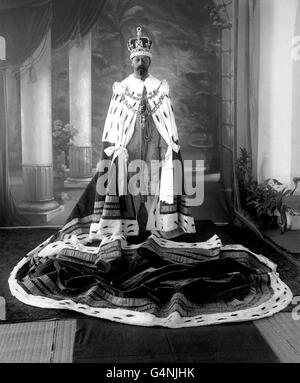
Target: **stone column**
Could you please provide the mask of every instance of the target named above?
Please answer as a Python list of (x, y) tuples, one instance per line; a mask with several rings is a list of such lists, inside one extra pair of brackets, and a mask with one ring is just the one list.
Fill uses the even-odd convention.
[[(7, 120), (8, 148), (13, 143), (17, 141), (21, 141), (21, 137), (18, 137), (20, 133), (21, 120), (20, 105), (20, 99), (19, 76), (14, 74), (12, 71), (6, 70), (6, 87), (7, 109)], [(14, 150), (10, 150), (8, 154), (10, 167), (14, 169), (21, 167), (21, 154)]]
[[(292, 144), (292, 177), (299, 177), (300, 175), (299, 162), (300, 164), (300, 110), (299, 106), (300, 102), (300, 2), (298, 2), (298, 6), (297, 11), (295, 29), (293, 43), (293, 51), (292, 55), (293, 59), (293, 124), (292, 135), (293, 139)], [(299, 186), (295, 193), (299, 195), (300, 193)]]
[(92, 174), (92, 149), (91, 138), (92, 134), (91, 125), (91, 32), (81, 38), (80, 42), (75, 43), (70, 47), (69, 56), (70, 111), (70, 123), (76, 128), (78, 132), (74, 140), (74, 144), (70, 149), (70, 176), (65, 183), (65, 187), (81, 187), (86, 185), (90, 181)]
[(275, 178), (284, 183), (290, 183), (292, 172), (291, 166), (292, 138), (292, 109), (293, 71), (292, 44), (296, 18), (297, 4), (297, 0), (273, 0), (259, 2), (260, 12), (260, 24), (259, 28), (260, 38), (259, 90), (258, 111), (258, 160), (257, 167), (258, 181), (262, 181), (266, 178)]
[(2, 36), (0, 36), (0, 60), (6, 60), (6, 42), (4, 37)]
[(23, 177), (23, 196), (24, 202), (19, 206), (23, 213), (28, 216), (34, 222), (47, 222), (64, 209), (54, 200), (53, 191), (53, 170), (52, 147), (52, 124), (51, 81), (51, 35), (49, 31), (44, 40), (34, 53), (33, 56), (25, 61), (24, 65), (29, 67), (21, 71), (20, 81), (21, 101), (22, 159)]

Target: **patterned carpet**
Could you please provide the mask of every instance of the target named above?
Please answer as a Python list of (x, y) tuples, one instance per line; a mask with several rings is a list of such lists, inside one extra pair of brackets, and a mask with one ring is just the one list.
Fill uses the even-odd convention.
[[(1, 245), (0, 252), (0, 295), (4, 297), (6, 301), (6, 315), (7, 321), (16, 322), (37, 320), (53, 318), (63, 319), (76, 318), (84, 318), (85, 315), (66, 310), (46, 309), (42, 309), (26, 305), (19, 301), (10, 294), (9, 288), (7, 282), (9, 275), (13, 268), (27, 253), (54, 233), (56, 229), (38, 228), (26, 229), (0, 229), (0, 241)], [(239, 243), (249, 248), (254, 252), (263, 254), (278, 265), (278, 271), (282, 280), (290, 287), (294, 295), (300, 295), (300, 267), (296, 266), (286, 258), (275, 251), (263, 242), (259, 240), (250, 232), (246, 229), (241, 229), (235, 226), (216, 226), (210, 221), (197, 221), (196, 226), (197, 234), (186, 234), (177, 238), (177, 241), (193, 241), (206, 240), (216, 233), (222, 240), (223, 244)], [(290, 307), (285, 310), (290, 310)]]

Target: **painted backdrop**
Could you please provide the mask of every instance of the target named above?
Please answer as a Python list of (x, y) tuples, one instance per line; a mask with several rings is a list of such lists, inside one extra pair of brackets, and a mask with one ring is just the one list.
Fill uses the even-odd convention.
[[(207, 166), (210, 171), (218, 171), (218, 96), (220, 92), (218, 30), (212, 23), (212, 19), (209, 14), (213, 1), (203, 0), (169, 0), (165, 1), (155, 0), (150, 1), (142, 0), (109, 0), (106, 5), (93, 32), (92, 64), (93, 120), (93, 161), (95, 166), (97, 162), (104, 123), (112, 92), (112, 84), (116, 81), (120, 81), (131, 73), (127, 43), (128, 39), (136, 35), (136, 26), (142, 25), (144, 33), (153, 40), (152, 50), (153, 56), (151, 68), (151, 73), (158, 78), (167, 80), (169, 84), (179, 132), (179, 137), (183, 152), (189, 152), (193, 149), (199, 153), (199, 160), (206, 153)], [(66, 50), (60, 50), (53, 55), (53, 119), (59, 119), (67, 124), (69, 111), (68, 102), (68, 58)]]

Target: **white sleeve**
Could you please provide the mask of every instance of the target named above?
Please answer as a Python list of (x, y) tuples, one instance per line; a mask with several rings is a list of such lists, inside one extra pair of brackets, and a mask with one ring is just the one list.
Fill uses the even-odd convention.
[(116, 126), (117, 122), (116, 115), (120, 115), (120, 112), (123, 107), (123, 95), (125, 90), (123, 85), (119, 82), (115, 82), (112, 87), (113, 92), (108, 111), (103, 130), (102, 141), (110, 142), (111, 143), (115, 143), (117, 138), (116, 133), (117, 135)]
[(170, 116), (171, 125), (172, 133), (173, 136), (175, 141), (177, 140), (178, 142), (178, 131), (175, 119), (174, 112), (171, 101), (169, 93), (169, 86), (166, 80), (162, 80), (161, 90), (162, 94), (166, 96), (163, 103), (163, 107), (168, 116)]

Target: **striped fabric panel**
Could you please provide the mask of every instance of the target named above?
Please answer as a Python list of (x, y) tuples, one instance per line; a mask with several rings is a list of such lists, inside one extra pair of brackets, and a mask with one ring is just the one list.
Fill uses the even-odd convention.
[(173, 204), (166, 204), (165, 202), (161, 202), (160, 205), (160, 214), (166, 214), (179, 213), (183, 215), (183, 216), (187, 216), (192, 217), (192, 214), (191, 209), (189, 205), (187, 205), (186, 197), (184, 196), (174, 196), (174, 200)]
[(100, 219), (100, 216), (96, 214), (92, 214), (94, 215), (87, 216), (83, 218), (75, 218), (72, 220), (61, 229), (60, 234), (60, 238), (64, 238), (67, 234), (72, 234), (76, 235), (85, 234), (89, 233), (89, 230), (91, 223), (98, 223)]
[(55, 296), (59, 297), (61, 293), (61, 291), (59, 287), (46, 275), (42, 275), (41, 277), (33, 278), (30, 279), (27, 275), (20, 283), (25, 289), (35, 295), (48, 296)]
[[(96, 314), (100, 312), (99, 309), (103, 308), (107, 308), (116, 309), (121, 307), (130, 310), (134, 311), (150, 313), (154, 313), (157, 311), (154, 303), (149, 301), (139, 302), (138, 305), (133, 302), (127, 302), (119, 300), (113, 303), (109, 301), (103, 297), (99, 298), (99, 296), (94, 293), (81, 298), (81, 302), (89, 306), (94, 308), (94, 313)], [(110, 298), (108, 294), (106, 298)]]
[[(267, 285), (263, 285), (263, 288), (256, 291), (252, 291), (243, 301), (212, 303), (207, 303), (204, 305), (197, 304), (190, 301), (181, 293), (177, 293), (173, 295), (168, 303), (164, 305), (157, 305), (151, 300), (144, 298), (124, 298), (115, 295), (98, 287), (94, 289), (87, 294), (82, 294), (76, 301), (94, 308), (97, 314), (97, 308), (124, 308), (135, 311), (151, 313), (152, 314), (159, 318), (167, 318), (172, 312), (177, 311), (181, 316), (190, 317), (200, 316), (205, 314), (211, 314), (223, 312), (232, 312), (233, 317), (235, 311), (244, 309), (261, 304), (270, 298), (270, 292)], [(200, 317), (196, 320), (201, 320)]]
[(103, 206), (101, 210), (102, 211), (101, 218), (104, 219), (121, 219), (121, 207), (119, 197), (117, 196), (106, 195), (105, 200)]
[(100, 217), (99, 217), (94, 214), (90, 214), (83, 217), (75, 217), (66, 223), (61, 230), (62, 231), (66, 231), (73, 227), (74, 225), (87, 224), (91, 222), (96, 222), (98, 221)]
[[(140, 298), (124, 297), (124, 293), (120, 291), (112, 286), (107, 285), (105, 281), (94, 286), (82, 293), (73, 296), (73, 300), (78, 303), (84, 304), (95, 309), (106, 308), (126, 308), (134, 311), (151, 313), (158, 317), (163, 318), (168, 316), (172, 312), (177, 311), (181, 316), (188, 317), (194, 317), (202, 314), (224, 312), (232, 312), (246, 308), (250, 306), (256, 306), (263, 303), (271, 297), (272, 293), (269, 288), (270, 282), (266, 273), (261, 275), (255, 275), (255, 280), (253, 280), (253, 287), (249, 294), (241, 301), (224, 302), (216, 303), (208, 303), (203, 306), (188, 300), (182, 293), (178, 292), (173, 295), (168, 303), (158, 305), (148, 298)], [(33, 295), (48, 297), (52, 297), (58, 300), (62, 300), (66, 299), (66, 295), (61, 291), (57, 284), (46, 275), (32, 279), (28, 276), (18, 283)], [(175, 256), (184, 261), (194, 261), (196, 250), (184, 248), (172, 249), (166, 249), (159, 246), (152, 240), (142, 246), (169, 258), (173, 251), (177, 253)], [(84, 261), (91, 265), (95, 259), (95, 254), (90, 255), (84, 252), (77, 251), (72, 253), (67, 249), (60, 251), (71, 259), (74, 254), (74, 264), (79, 260)], [(111, 254), (115, 254), (120, 247), (119, 241), (105, 244), (99, 253), (103, 256), (111, 257)], [(131, 249), (124, 250), (124, 255), (129, 254)], [(227, 251), (225, 255), (227, 258), (233, 256)], [(245, 255), (238, 256), (241, 260)], [(62, 303), (68, 305), (67, 301)], [(197, 320), (201, 320), (200, 316)]]
[[(160, 252), (160, 256), (176, 263), (196, 263), (200, 261), (206, 261), (211, 258), (211, 256), (207, 256), (205, 255), (206, 251), (208, 255), (212, 253), (204, 250), (206, 249), (201, 249), (201, 253), (196, 251), (192, 251), (186, 250), (187, 251), (183, 254), (177, 251), (177, 248), (161, 248), (158, 244), (153, 241), (151, 243), (147, 243), (142, 247), (147, 248), (155, 253)], [(217, 254), (215, 257), (218, 257), (219, 250)]]
[(97, 259), (97, 254), (87, 253), (89, 252), (83, 252), (79, 250), (69, 249), (66, 248), (61, 250), (57, 256), (58, 259), (68, 261), (73, 263), (76, 264), (88, 267), (92, 267), (96, 268), (95, 263), (96, 257)]
[(88, 306), (94, 308), (96, 312), (97, 309), (106, 308), (110, 308), (114, 309), (119, 308), (125, 308), (131, 310), (142, 312), (154, 313), (156, 310), (156, 306), (151, 300), (143, 298), (128, 298), (118, 297), (103, 288), (99, 288), (99, 286), (94, 286), (85, 294), (81, 294), (78, 298), (77, 302), (88, 305)]
[[(190, 263), (202, 261), (206, 261), (212, 258), (212, 256), (217, 258), (219, 255), (219, 249), (218, 247), (210, 249), (200, 248), (195, 246), (195, 249), (189, 248), (172, 247), (170, 248), (162, 247), (152, 239), (149, 239), (141, 246), (149, 249), (156, 253), (160, 253), (160, 256), (172, 261), (182, 263), (186, 262)], [(167, 241), (161, 240), (163, 243)]]
[(261, 273), (261, 274), (272, 271), (271, 270), (267, 265), (261, 263), (256, 257), (249, 257), (248, 252), (246, 251), (242, 251), (236, 252), (238, 251), (223, 250), (223, 248), (220, 254), (220, 258), (232, 257), (242, 263), (251, 267), (256, 270), (257, 273)]
[(103, 207), (99, 208), (94, 208), (94, 214), (96, 214), (102, 216), (103, 211)]
[(110, 242), (109, 242), (100, 247), (97, 258), (96, 259), (96, 263), (100, 260), (105, 261), (109, 261), (118, 258), (122, 256), (122, 253), (119, 240), (116, 241)]

